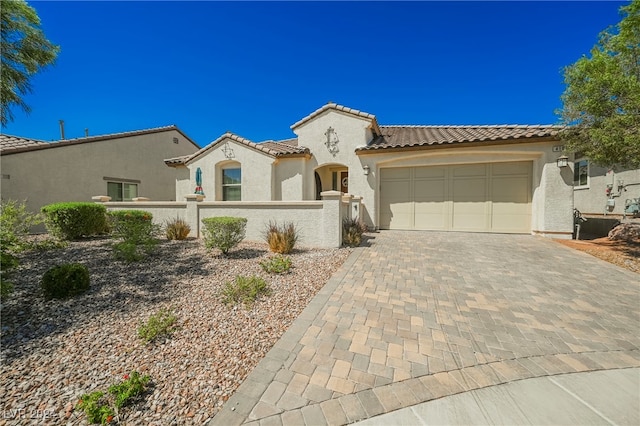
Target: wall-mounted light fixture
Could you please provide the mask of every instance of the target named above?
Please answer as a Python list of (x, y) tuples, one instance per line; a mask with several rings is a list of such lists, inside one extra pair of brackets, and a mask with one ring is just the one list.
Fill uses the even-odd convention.
[(557, 158), (556, 163), (558, 168), (561, 168), (568, 167), (568, 160), (569, 160), (567, 156), (563, 154), (563, 155)]
[(363, 169), (364, 175), (368, 175), (370, 170), (370, 167), (368, 165), (364, 165), (366, 166), (363, 166)]

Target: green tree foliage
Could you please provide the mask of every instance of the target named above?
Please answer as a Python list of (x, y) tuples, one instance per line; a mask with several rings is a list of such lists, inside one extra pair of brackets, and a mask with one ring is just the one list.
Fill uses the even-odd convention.
[(40, 27), (40, 20), (35, 10), (23, 0), (3, 0), (0, 9), (1, 22), (0, 27), (0, 51), (1, 55), (0, 94), (1, 111), (0, 122), (2, 126), (13, 120), (13, 115), (10, 108), (14, 105), (20, 106), (24, 111), (29, 112), (31, 108), (23, 101), (23, 96), (33, 91), (30, 82), (31, 77), (43, 68), (54, 63), (59, 51), (59, 46), (52, 44), (45, 36)]
[(606, 30), (600, 34), (598, 43), (592, 48), (590, 56), (584, 56), (564, 70), (566, 89), (562, 96), (563, 107), (559, 112), (563, 124), (569, 126), (561, 134), (569, 150), (580, 152), (588, 157), (595, 163), (605, 166), (619, 165), (629, 167), (640, 167), (640, 0), (632, 0), (631, 3), (621, 8), (621, 14), (625, 15), (617, 25)]

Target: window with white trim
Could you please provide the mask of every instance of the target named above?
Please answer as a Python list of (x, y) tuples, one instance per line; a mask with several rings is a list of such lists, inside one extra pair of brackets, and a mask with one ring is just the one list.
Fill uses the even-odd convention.
[(589, 161), (586, 159), (574, 162), (574, 187), (577, 188), (584, 187), (588, 187), (589, 183)]
[(138, 196), (138, 185), (134, 183), (118, 182), (107, 182), (107, 195), (111, 197), (111, 201), (130, 201), (134, 198)]
[(235, 168), (226, 168), (222, 169), (222, 201), (241, 201), (241, 168), (233, 167)]

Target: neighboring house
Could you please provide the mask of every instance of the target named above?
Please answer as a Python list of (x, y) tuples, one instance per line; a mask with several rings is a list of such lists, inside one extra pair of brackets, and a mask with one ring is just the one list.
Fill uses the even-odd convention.
[(576, 157), (574, 164), (574, 205), (582, 214), (590, 216), (611, 215), (633, 217), (633, 211), (637, 212), (640, 207), (640, 169), (630, 169), (622, 170), (599, 167), (594, 165), (586, 158)]
[(297, 138), (256, 143), (231, 133), (226, 133), (194, 154), (166, 160), (166, 164), (178, 172), (175, 199), (182, 200), (194, 191), (197, 171), (201, 170), (202, 186), (207, 201), (288, 201), (321, 199), (321, 191), (336, 190), (363, 198), (360, 216), (370, 227), (378, 229), (408, 229), (539, 234), (570, 239), (573, 228), (573, 170), (569, 167), (559, 168), (555, 162), (561, 154), (557, 126), (506, 125), (502, 126), (381, 126), (374, 115), (330, 103), (290, 126)]
[(98, 136), (48, 142), (7, 135), (0, 135), (1, 196), (3, 200), (26, 200), (28, 209), (35, 212), (45, 205), (56, 202), (71, 201), (92, 201), (92, 197), (98, 194), (110, 196), (114, 200), (130, 200), (137, 197), (145, 197), (154, 200), (170, 200), (175, 198), (175, 172), (166, 168), (163, 162), (166, 157), (192, 154), (200, 148), (175, 125), (157, 128)]

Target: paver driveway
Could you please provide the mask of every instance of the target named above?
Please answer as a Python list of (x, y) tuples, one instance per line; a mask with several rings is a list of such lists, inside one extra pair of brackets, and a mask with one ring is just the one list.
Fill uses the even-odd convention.
[(547, 239), (523, 235), (384, 231), (371, 235), (369, 246), (357, 249), (214, 418), (212, 424), (345, 424), (448, 395), (522, 379), (566, 373), (640, 366), (640, 276)]

